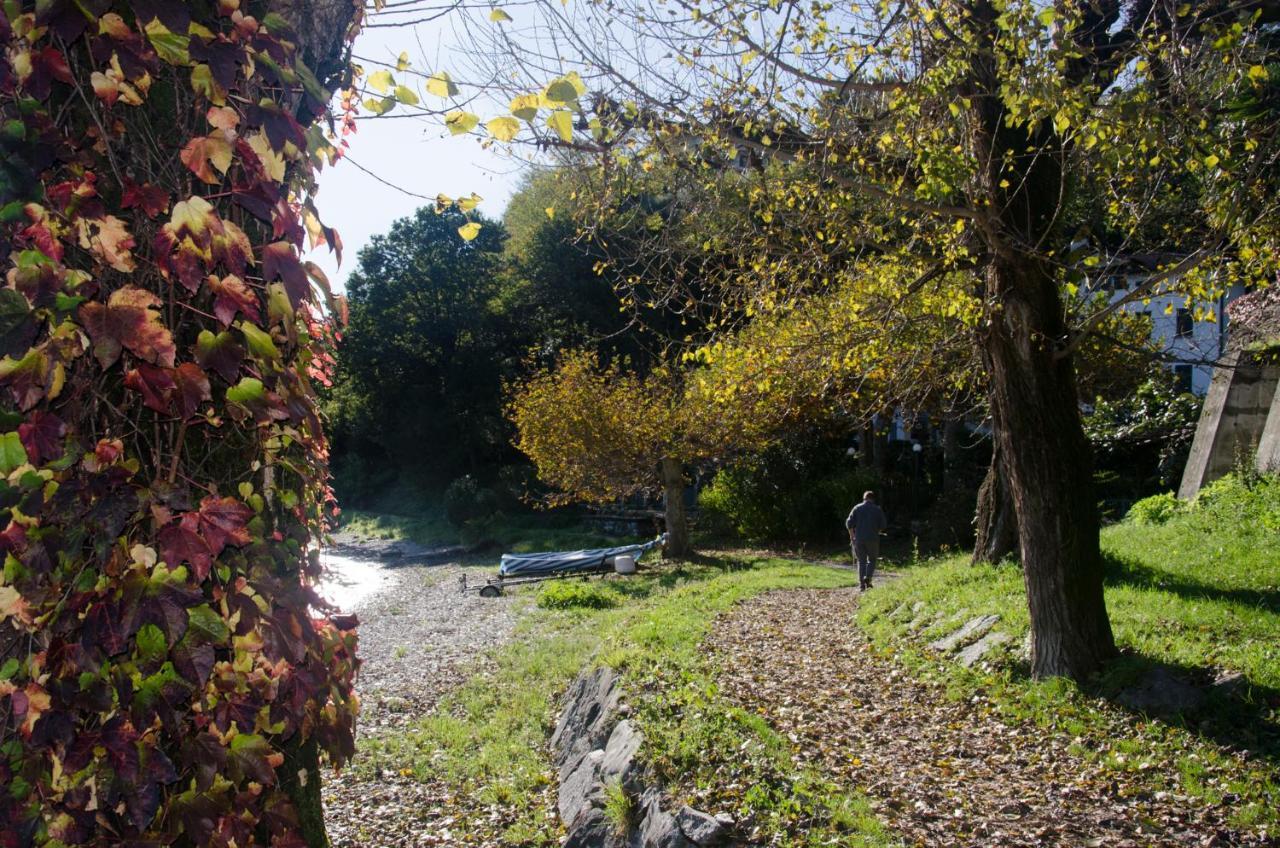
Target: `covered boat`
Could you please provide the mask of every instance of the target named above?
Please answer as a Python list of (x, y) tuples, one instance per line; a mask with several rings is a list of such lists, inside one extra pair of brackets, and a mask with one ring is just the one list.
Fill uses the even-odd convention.
[(646, 552), (661, 544), (663, 540), (661, 536), (649, 542), (610, 548), (524, 554), (504, 554), (501, 558), (498, 580), (544, 577), (612, 570), (616, 559), (621, 556), (629, 556), (638, 561)]

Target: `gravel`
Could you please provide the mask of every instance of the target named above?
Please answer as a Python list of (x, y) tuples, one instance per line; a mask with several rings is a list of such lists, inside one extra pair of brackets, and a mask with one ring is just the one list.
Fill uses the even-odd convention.
[[(465, 572), (475, 581), (478, 572), (455, 563), (423, 564), (427, 557), (378, 560), (385, 546), (365, 545), (351, 538), (341, 538), (329, 565), (337, 571), (325, 594), (345, 610), (359, 615), (360, 654), (363, 660), (357, 684), (362, 703), (356, 742), (401, 730), (432, 711), (444, 695), (485, 667), (487, 653), (510, 638), (518, 615), (519, 601), (508, 597), (480, 599), (475, 592), (459, 593), (458, 581)], [(322, 787), (328, 832), (334, 847), (448, 845), (451, 825), (441, 787), (402, 776), (371, 777), (359, 768), (359, 751), (355, 761), (338, 774), (328, 774)]]

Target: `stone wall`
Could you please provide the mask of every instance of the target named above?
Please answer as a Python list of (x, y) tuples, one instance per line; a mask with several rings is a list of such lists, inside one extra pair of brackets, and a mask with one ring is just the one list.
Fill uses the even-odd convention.
[[(558, 810), (568, 832), (562, 848), (707, 848), (728, 844), (726, 823), (685, 805), (673, 813), (663, 809), (663, 795), (639, 759), (644, 734), (625, 716), (630, 711), (621, 701), (620, 680), (612, 668), (600, 667), (579, 676), (571, 686), (550, 743), (559, 775)], [(612, 783), (629, 798), (630, 815), (622, 822), (612, 820), (605, 812), (607, 789)]]

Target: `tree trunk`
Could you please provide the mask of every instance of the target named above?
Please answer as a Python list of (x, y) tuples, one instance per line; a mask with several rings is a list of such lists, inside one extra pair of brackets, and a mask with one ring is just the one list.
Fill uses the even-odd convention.
[(993, 260), (988, 280), (999, 304), (987, 326), (983, 343), (989, 370), (996, 446), (1014, 503), (1032, 631), (1031, 665), (1034, 676), (1069, 676), (1081, 682), (1117, 653), (1103, 598), (1103, 571), (1089, 448), (1083, 432), (1070, 356), (1056, 356), (1051, 340), (1065, 337), (1064, 317), (1056, 282), (1049, 271), (1033, 258), (1007, 255)]
[(682, 463), (672, 458), (664, 458), (661, 463), (661, 467), (664, 490), (664, 504), (667, 539), (663, 554), (672, 558), (685, 558), (691, 553), (689, 538), (687, 517), (684, 500), (685, 482)]
[(999, 453), (997, 448), (993, 453), (989, 469), (979, 490), (975, 522), (976, 539), (972, 560), (974, 564), (985, 562), (996, 563), (1019, 553), (1019, 541), (1018, 526), (1012, 497), (1009, 492), (1005, 472), (999, 468)]
[(1061, 348), (1068, 340), (1065, 307), (1053, 264), (1055, 246), (1062, 244), (1060, 209), (1071, 189), (1064, 175), (1064, 151), (1070, 144), (1047, 118), (1025, 125), (1008, 121), (995, 39), (1001, 12), (994, 0), (970, 0), (977, 40), (971, 49), (971, 154), (986, 166), (980, 176), (983, 215), (975, 228), (987, 253), (984, 300), (986, 309), (978, 340), (988, 372), (995, 440), (1016, 512), (1032, 635), (1031, 665), (1034, 676), (1068, 676), (1082, 682), (1117, 653), (1103, 597), (1103, 571), (1089, 449), (1082, 427), (1072, 357)]

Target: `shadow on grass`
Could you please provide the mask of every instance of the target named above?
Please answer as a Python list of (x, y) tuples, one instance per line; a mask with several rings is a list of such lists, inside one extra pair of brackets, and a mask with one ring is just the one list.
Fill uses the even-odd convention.
[[(1127, 711), (1183, 729), (1233, 750), (1246, 751), (1274, 766), (1280, 766), (1280, 689), (1254, 683), (1242, 675), (1219, 680), (1220, 669), (1165, 662), (1139, 653), (1126, 653), (1112, 663), (1085, 691), (1089, 694), (1101, 697)], [(1141, 706), (1139, 693), (1148, 688), (1163, 688), (1165, 696), (1180, 694), (1192, 702), (1179, 707)]]
[(1224, 601), (1254, 609), (1259, 609), (1280, 614), (1280, 589), (1274, 588), (1260, 589), (1226, 588), (1154, 568), (1138, 561), (1104, 553), (1106, 582), (1113, 585), (1127, 584), (1140, 588), (1148, 588), (1173, 593), (1185, 599), (1196, 599)]

